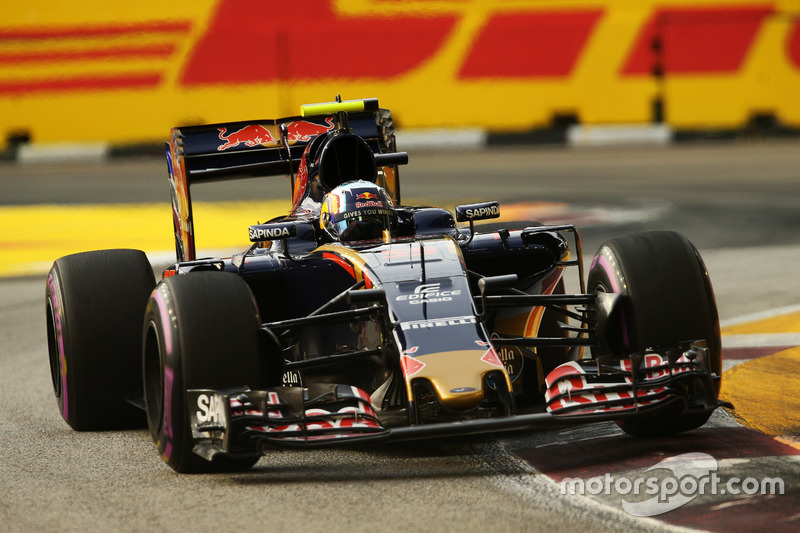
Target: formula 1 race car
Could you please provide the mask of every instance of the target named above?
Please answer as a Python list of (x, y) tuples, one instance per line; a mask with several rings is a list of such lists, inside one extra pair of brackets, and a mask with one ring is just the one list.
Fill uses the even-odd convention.
[[(715, 300), (704, 262), (690, 241), (675, 232), (646, 232), (614, 238), (601, 246), (585, 276), (579, 232), (573, 226), (490, 222), (501, 214), (498, 201), (444, 208), (402, 205), (397, 167), (408, 162), (408, 154), (396, 151), (391, 114), (373, 99), (335, 102), (302, 106), (301, 117), (175, 128), (166, 146), (177, 258), (157, 284), (145, 253), (134, 250), (103, 250), (58, 258), (47, 279), (47, 326), (52, 379), (61, 415), (76, 430), (127, 428), (147, 423), (161, 458), (178, 472), (248, 469), (269, 448), (326, 446), (540, 428), (598, 421), (616, 421), (625, 432), (638, 436), (668, 435), (700, 427), (720, 404), (721, 344)], [(196, 258), (190, 184), (272, 174), (290, 176), (292, 207), (286, 216), (248, 227), (251, 247), (229, 258)], [(579, 294), (566, 294), (565, 275), (576, 275)]]

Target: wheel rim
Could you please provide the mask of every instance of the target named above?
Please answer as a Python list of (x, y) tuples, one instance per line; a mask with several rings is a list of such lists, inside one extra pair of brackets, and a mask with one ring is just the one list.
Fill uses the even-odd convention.
[(163, 363), (161, 355), (161, 344), (156, 325), (151, 321), (148, 326), (144, 349), (144, 361), (143, 366), (146, 409), (149, 427), (154, 431), (160, 431), (163, 419), (164, 392), (163, 377)]
[(60, 400), (62, 396), (62, 381), (60, 349), (59, 347), (57, 327), (55, 320), (55, 313), (53, 307), (52, 299), (48, 297), (47, 304), (47, 336), (51, 378), (53, 387), (56, 397)]

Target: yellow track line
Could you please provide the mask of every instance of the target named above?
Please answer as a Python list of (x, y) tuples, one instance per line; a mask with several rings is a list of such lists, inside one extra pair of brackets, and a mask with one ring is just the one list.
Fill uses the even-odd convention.
[[(0, 276), (32, 275), (45, 273), (57, 258), (76, 252), (110, 248), (132, 248), (155, 254), (174, 253), (172, 211), (168, 204), (68, 205), (0, 206)], [(247, 231), (248, 225), (265, 221), (288, 212), (290, 201), (275, 201), (245, 202), (194, 202), (196, 240), (199, 256), (206, 250), (245, 249), (249, 244)]]
[[(742, 362), (723, 374), (721, 397), (735, 405), (734, 415), (744, 425), (772, 436), (791, 436), (800, 434), (800, 396), (796, 395), (800, 387), (800, 345), (770, 355)], [(800, 330), (800, 311), (786, 311), (774, 316), (756, 319), (722, 328), (723, 342), (726, 337), (730, 340), (751, 336), (749, 343), (767, 342), (770, 337), (790, 340), (792, 344), (797, 344), (796, 337)], [(790, 445), (800, 448), (800, 444), (794, 442)]]
[(795, 347), (775, 354), (741, 363), (724, 373), (722, 381), (723, 385), (721, 398), (734, 404), (734, 415), (743, 425), (770, 435), (777, 436), (796, 435), (800, 434), (800, 397), (797, 393), (800, 388), (800, 347)]
[(741, 335), (764, 334), (800, 333), (800, 312), (794, 312), (747, 322), (722, 328), (721, 331), (722, 335)]

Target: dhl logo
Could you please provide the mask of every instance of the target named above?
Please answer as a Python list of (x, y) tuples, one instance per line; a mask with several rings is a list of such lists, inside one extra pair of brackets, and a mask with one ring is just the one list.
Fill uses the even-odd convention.
[[(14, 77), (7, 74), (0, 78), (0, 94), (28, 94), (32, 91), (39, 92), (106, 90), (125, 88), (155, 88), (164, 78), (166, 69), (175, 56), (181, 40), (185, 39), (191, 28), (191, 21), (160, 21), (143, 23), (78, 26), (57, 26), (40, 28), (0, 29), (0, 73), (26, 70), (25, 74)], [(98, 70), (95, 65), (103, 65), (113, 61), (117, 66)], [(128, 68), (136, 62), (145, 62), (144, 68)]]
[[(387, 27), (376, 23), (381, 14), (337, 12), (331, 0), (315, 0), (276, 9), (271, 3), (254, 0), (220, 0), (208, 26), (189, 53), (177, 83), (187, 87), (218, 83), (255, 83), (295, 79), (401, 77), (442, 51), (457, 31), (457, 26), (475, 17), (473, 8), (460, 2), (444, 2), (445, 9), (414, 14), (414, 1), (403, 14), (383, 13)], [(615, 9), (611, 1), (604, 5), (575, 3), (568, 8), (538, 7), (536, 3), (510, 5), (506, 2), (484, 2), (483, 14), (454, 74), (461, 80), (516, 77), (545, 78), (569, 77), (604, 18), (611, 16)], [(731, 2), (653, 8), (643, 21), (617, 69), (621, 76), (651, 75), (654, 67), (673, 74), (734, 72), (740, 68), (766, 18), (780, 13), (773, 3), (742, 4)], [(0, 67), (32, 67), (45, 64), (83, 64), (89, 72), (93, 62), (111, 59), (123, 63), (135, 60), (170, 61), (177, 59), (178, 45), (190, 33), (194, 21), (180, 20), (143, 23), (11, 29), (0, 29)], [(20, 81), (0, 79), (0, 93), (155, 86), (163, 80), (166, 66), (125, 72)], [(784, 48), (790, 62), (800, 70), (800, 18), (788, 34)], [(311, 28), (336, 28), (337, 46), (320, 46), (320, 39)], [(380, 39), (381, 47), (364, 47), (364, 42), (375, 42), (389, 25), (393, 39)], [(89, 46), (68, 46), (83, 39)]]
[[(459, 1), (449, 11), (438, 14), (415, 16), (412, 9), (409, 14), (385, 16), (386, 25), (391, 25), (393, 39), (381, 39), (382, 46), (375, 50), (364, 49), (363, 42), (374, 42), (384, 30), (374, 19), (380, 14), (364, 16), (335, 13), (329, 1), (306, 2), (305, 13), (278, 12), (262, 2), (223, 0), (209, 30), (198, 43), (185, 71), (183, 82), (189, 85), (226, 82), (246, 83), (296, 79), (349, 77), (364, 78), (402, 76), (442, 51), (454, 37), (458, 26), (475, 15)], [(539, 8), (532, 4), (510, 7), (505, 2), (486, 3), (484, 15), (454, 74), (462, 80), (517, 77), (565, 77), (571, 74), (602, 20), (613, 12), (612, 3), (605, 7), (575, 4), (569, 8)], [(671, 73), (711, 73), (736, 71), (741, 65), (766, 17), (778, 13), (772, 3), (742, 5), (730, 4), (654, 8), (644, 20), (618, 71), (621, 76), (650, 75), (658, 53), (654, 45), (658, 39), (663, 47), (663, 71)], [(335, 47), (319, 47), (317, 39), (306, 39), (309, 25), (320, 28), (336, 28), (340, 39)], [(787, 51), (796, 68), (800, 68), (800, 26), (798, 22), (789, 37)], [(249, 24), (234, 36), (223, 31), (246, 18)], [(243, 50), (254, 51), (261, 61), (252, 61)]]
[[(227, 87), (258, 88), (258, 94), (269, 94), (262, 109), (280, 108), (263, 116), (294, 114), (298, 103), (326, 97), (338, 88), (356, 93), (366, 82), (383, 99), (388, 95), (393, 108), (418, 108), (405, 117), (407, 126), (486, 124), (513, 113), (526, 125), (545, 122), (560, 110), (575, 111), (585, 123), (648, 120), (648, 108), (662, 80), (698, 80), (700, 101), (692, 110), (703, 110), (703, 101), (714, 102), (714, 93), (734, 91), (743, 95), (725, 105), (788, 110), (786, 115), (800, 125), (800, 105), (789, 96), (800, 92), (800, 6), (795, 2), (746, 0), (576, 1), (440, 0), (435, 2), (368, 0), (310, 0), (277, 4), (258, 0), (208, 0), (169, 7), (147, 0), (137, 14), (151, 9), (150, 19), (136, 20), (120, 7), (80, 9), (89, 0), (68, 0), (61, 9), (74, 6), (70, 13), (94, 13), (90, 24), (73, 14), (69, 22), (51, 21), (31, 24), (9, 11), (0, 21), (0, 103), (73, 92), (97, 94), (123, 90), (152, 95), (159, 116), (172, 109), (177, 124), (200, 105), (221, 113), (204, 119), (225, 121), (250, 109), (247, 99), (221, 101)], [(442, 113), (441, 98), (427, 96), (434, 87), (455, 103), (453, 111)], [(293, 81), (312, 82), (327, 89), (323, 95), (302, 87), (284, 85)], [(665, 86), (675, 104), (686, 98), (681, 87)], [(464, 111), (477, 98), (491, 101), (481, 109)], [(444, 123), (430, 124), (433, 109)], [(502, 89), (503, 103), (488, 98)], [(326, 46), (328, 36), (336, 34), (336, 46)], [(737, 87), (716, 84), (721, 80), (741, 83)], [(433, 101), (426, 108), (421, 96)], [(768, 74), (770, 86), (761, 87)], [(518, 103), (525, 94), (531, 102)], [(43, 4), (38, 11), (53, 9)]]

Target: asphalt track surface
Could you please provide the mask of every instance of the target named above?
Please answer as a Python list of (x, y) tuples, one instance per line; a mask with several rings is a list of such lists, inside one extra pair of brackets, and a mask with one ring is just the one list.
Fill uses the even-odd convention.
[[(559, 149), (531, 148), (495, 149), (483, 152), (417, 152), (402, 173), (404, 203), (449, 204), (497, 198), (515, 215), (559, 223), (573, 220), (581, 231), (585, 256), (590, 256), (606, 238), (642, 229), (675, 229), (687, 235), (700, 249), (710, 271), (725, 332), (726, 372), (749, 375), (744, 396), (760, 398), (762, 392), (786, 391), (771, 403), (755, 405), (751, 420), (738, 420), (721, 410), (705, 428), (671, 439), (641, 440), (624, 437), (611, 423), (564, 430), (311, 452), (275, 452), (246, 474), (176, 476), (158, 459), (146, 431), (74, 433), (59, 417), (50, 384), (44, 322), (44, 274), (0, 279), (0, 487), (0, 531), (63, 530), (239, 529), (331, 531), (401, 528), (420, 531), (670, 530), (685, 527), (731, 532), (753, 530), (763, 523), (778, 531), (795, 531), (800, 523), (800, 465), (797, 440), (799, 411), (780, 402), (797, 394), (796, 381), (781, 381), (797, 367), (800, 305), (800, 143), (758, 142), (675, 146), (669, 148)], [(168, 211), (164, 161), (144, 159), (96, 163), (0, 166), (0, 214), (9, 206), (159, 203)], [(650, 518), (637, 518), (623, 510), (619, 493), (579, 496), (561, 494), (559, 482), (566, 477), (592, 478), (607, 475), (640, 475), (662, 459), (692, 452), (712, 455), (723, 478), (781, 476), (786, 494), (770, 496), (701, 495), (675, 510)], [(228, 201), (289, 194), (283, 178), (197, 188), (195, 200)], [(64, 211), (51, 207), (46, 239), (58, 241)], [(748, 429), (772, 421), (774, 411), (784, 411), (784, 425)], [(23, 229), (4, 219), (4, 240)], [(120, 247), (129, 234), (119, 234)]]

